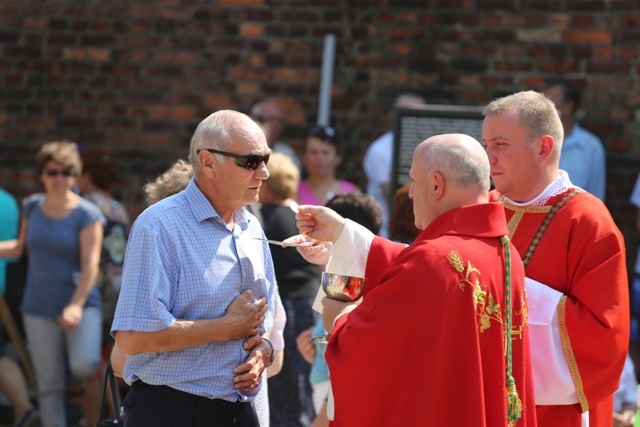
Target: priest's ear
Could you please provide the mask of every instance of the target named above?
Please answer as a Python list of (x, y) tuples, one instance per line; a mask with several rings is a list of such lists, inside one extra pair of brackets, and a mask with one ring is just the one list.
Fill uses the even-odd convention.
[(557, 151), (559, 155), (559, 150), (554, 150), (556, 143), (553, 138), (549, 135), (543, 135), (536, 141), (537, 147), (537, 154), (541, 161), (545, 161), (551, 157), (555, 156)]
[(435, 171), (431, 173), (431, 188), (430, 190), (434, 199), (436, 200), (442, 197), (444, 193), (445, 185), (445, 181), (443, 176), (439, 171)]

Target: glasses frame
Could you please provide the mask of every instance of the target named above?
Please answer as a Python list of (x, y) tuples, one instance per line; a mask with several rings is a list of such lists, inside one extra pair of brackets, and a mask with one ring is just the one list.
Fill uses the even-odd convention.
[(214, 154), (217, 154), (236, 159), (235, 160), (235, 164), (240, 167), (244, 168), (251, 171), (258, 169), (264, 161), (265, 166), (267, 165), (270, 157), (270, 153), (265, 155), (249, 154), (251, 155), (240, 155), (232, 153), (214, 149), (206, 148), (197, 150), (197, 154), (204, 150)]
[(77, 176), (73, 170), (63, 170), (51, 169), (47, 168), (43, 170), (43, 174), (48, 177), (52, 177), (50, 178), (61, 176), (65, 177), (66, 178), (73, 177)]

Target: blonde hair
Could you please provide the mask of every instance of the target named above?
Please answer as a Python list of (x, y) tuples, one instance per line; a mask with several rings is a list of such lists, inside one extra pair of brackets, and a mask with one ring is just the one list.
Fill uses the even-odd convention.
[(553, 153), (559, 158), (562, 143), (564, 136), (564, 129), (557, 110), (553, 102), (542, 93), (529, 90), (519, 92), (494, 100), (485, 107), (483, 111), (483, 116), (489, 116), (499, 114), (508, 111), (513, 111), (517, 112), (521, 123), (527, 132), (528, 138), (532, 142), (544, 135), (550, 135), (554, 141)]
[(169, 169), (157, 177), (155, 180), (144, 185), (143, 189), (146, 194), (147, 203), (151, 205), (169, 196), (176, 194), (186, 188), (193, 175), (193, 168), (189, 163), (184, 160), (180, 159), (173, 164)]
[(78, 151), (78, 146), (75, 142), (69, 141), (55, 141), (53, 142), (45, 143), (39, 150), (36, 155), (36, 162), (38, 174), (42, 174), (47, 163), (53, 161), (62, 164), (67, 169), (71, 170), (74, 176), (79, 176), (82, 172), (82, 163), (80, 155)]
[(272, 153), (269, 162), (267, 166), (270, 176), (264, 183), (271, 191), (275, 195), (284, 199), (296, 197), (298, 191), (299, 179), (299, 171), (297, 167), (293, 162), (290, 157), (280, 153)]

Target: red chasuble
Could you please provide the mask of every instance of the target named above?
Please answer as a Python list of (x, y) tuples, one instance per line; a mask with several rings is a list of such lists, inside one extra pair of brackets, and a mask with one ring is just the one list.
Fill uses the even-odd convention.
[[(507, 407), (505, 341), (506, 320), (505, 287), (505, 251), (500, 239), (507, 231), (502, 204), (488, 203), (454, 209), (438, 217), (409, 247), (375, 236), (367, 261), (368, 288), (362, 303), (349, 314), (338, 318), (326, 352), (335, 400), (335, 427), (434, 426), (497, 427), (507, 426)], [(535, 426), (535, 408), (530, 364), (523, 266), (515, 248), (509, 244), (511, 260), (512, 372), (522, 406), (522, 415), (514, 426)]]
[[(627, 352), (629, 336), (629, 307), (624, 240), (605, 206), (599, 199), (586, 192), (571, 189), (551, 198), (544, 207), (535, 206), (519, 207), (505, 201), (505, 212), (512, 241), (525, 263), (526, 276), (538, 281), (564, 294), (557, 308), (558, 323), (564, 351), (580, 403), (573, 405), (537, 406), (538, 425), (545, 427), (566, 426), (581, 426), (581, 412), (589, 411), (590, 427), (612, 426), (613, 394), (617, 388)], [(537, 232), (542, 232), (537, 248), (530, 249)], [(492, 198), (497, 199), (500, 195), (492, 191)], [(527, 252), (533, 253), (527, 261)]]

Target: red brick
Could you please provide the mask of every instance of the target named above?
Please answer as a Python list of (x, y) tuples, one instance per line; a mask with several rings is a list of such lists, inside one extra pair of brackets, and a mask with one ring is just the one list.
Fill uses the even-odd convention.
[(538, 70), (551, 73), (563, 73), (567, 72), (574, 71), (577, 65), (572, 61), (568, 60), (564, 60), (562, 61), (542, 61), (538, 63)]
[(415, 28), (405, 27), (403, 28), (399, 28), (393, 29), (388, 32), (388, 37), (393, 40), (396, 39), (413, 40), (417, 40), (425, 38), (425, 33), (424, 29), (420, 28)]
[(7, 86), (20, 85), (22, 81), (22, 76), (19, 74), (6, 74), (5, 77), (5, 83)]
[(396, 53), (402, 56), (407, 56), (411, 54), (412, 52), (412, 46), (408, 44), (396, 44), (394, 49)]
[(64, 59), (74, 61), (106, 62), (110, 59), (110, 50), (105, 48), (64, 48)]
[(40, 17), (30, 16), (25, 18), (24, 23), (25, 27), (30, 29), (37, 30), (42, 30), (46, 29), (47, 21), (45, 17)]
[(566, 31), (563, 36), (563, 41), (566, 43), (585, 43), (606, 44), (610, 44), (612, 36), (610, 30), (600, 29), (593, 29), (589, 30), (580, 30)]
[(611, 59), (614, 55), (615, 51), (614, 47), (610, 46), (598, 46), (594, 48), (594, 53), (597, 59)]
[(240, 34), (244, 37), (254, 38), (261, 37), (264, 29), (262, 24), (254, 23), (242, 23), (240, 26)]
[(489, 16), (485, 16), (483, 21), (485, 26), (490, 26), (488, 27), (497, 26), (501, 26), (503, 23), (502, 17), (495, 15), (487, 15)]
[(262, 0), (219, 0), (220, 5), (223, 6), (259, 6), (263, 5), (264, 1)]
[(111, 28), (109, 22), (103, 21), (94, 21), (92, 25), (92, 29), (95, 31), (102, 32), (107, 31)]

